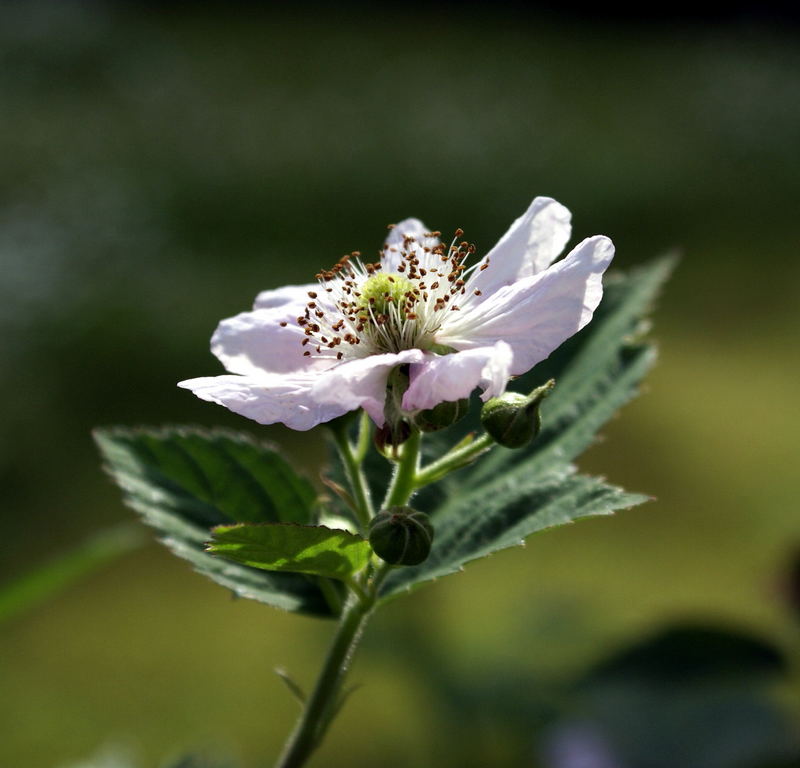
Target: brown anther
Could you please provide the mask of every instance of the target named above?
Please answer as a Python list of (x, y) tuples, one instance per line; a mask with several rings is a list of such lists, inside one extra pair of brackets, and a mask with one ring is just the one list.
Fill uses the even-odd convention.
[(313, 291), (309, 291), (308, 294), (309, 297), (313, 299), (316, 299), (317, 297), (317, 293)]
[(450, 307), (451, 312), (452, 311), (460, 311), (460, 308), (456, 305), (454, 305)]
[(461, 228), (457, 228), (454, 235), (455, 238), (459, 238), (463, 236), (464, 232)]
[(488, 268), (489, 265), (488, 262), (483, 264), (479, 267), (479, 271), (482, 271)]
[(310, 339), (307, 337), (306, 337), (302, 339), (301, 344), (303, 346), (307, 345), (309, 343)]
[(343, 354), (341, 351), (337, 353), (337, 360), (341, 360), (343, 358)]
[(285, 321), (279, 323), (280, 327), (285, 327), (289, 324)]
[(475, 289), (474, 291), (474, 295), (479, 296), (483, 295), (482, 294), (482, 291)]
[(309, 351), (305, 351), (302, 355), (308, 357), (311, 356), (311, 352)]

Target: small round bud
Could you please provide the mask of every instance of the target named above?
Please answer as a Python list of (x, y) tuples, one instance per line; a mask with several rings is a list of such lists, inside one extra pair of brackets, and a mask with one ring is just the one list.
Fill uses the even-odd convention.
[(525, 446), (537, 436), (541, 428), (541, 419), (539, 408), (542, 400), (547, 396), (554, 386), (554, 381), (550, 380), (544, 385), (536, 389), (528, 396), (511, 392), (489, 400), (481, 410), (481, 422), (485, 430), (498, 444), (510, 448), (519, 448)]
[(461, 420), (467, 413), (469, 409), (469, 399), (461, 399), (454, 401), (444, 401), (430, 409), (424, 410), (415, 414), (413, 420), (416, 427), (423, 432), (433, 432), (450, 426)]
[(383, 456), (396, 456), (398, 446), (405, 442), (411, 436), (411, 428), (407, 421), (402, 420), (393, 425), (387, 424), (376, 429), (373, 437), (373, 441), (376, 448)]
[(372, 519), (369, 530), (369, 541), (375, 553), (386, 562), (393, 565), (416, 565), (424, 561), (429, 555), (432, 543), (434, 530), (426, 514), (407, 507), (397, 506), (381, 511)]

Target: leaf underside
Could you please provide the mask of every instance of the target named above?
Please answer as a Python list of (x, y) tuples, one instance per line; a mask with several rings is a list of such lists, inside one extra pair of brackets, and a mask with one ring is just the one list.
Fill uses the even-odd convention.
[[(514, 451), (498, 447), (472, 465), (458, 471), (417, 495), (412, 505), (430, 514), (436, 531), (431, 556), (419, 566), (394, 569), (382, 586), (381, 599), (390, 599), (423, 582), (460, 570), (465, 563), (517, 544), (536, 531), (643, 503), (648, 497), (625, 492), (598, 479), (577, 474), (572, 461), (595, 440), (598, 430), (632, 397), (655, 358), (653, 346), (643, 341), (644, 319), (675, 260), (664, 257), (626, 275), (610, 275), (606, 280), (604, 297), (591, 323), (535, 368), (512, 383), (511, 389), (525, 393), (553, 377), (557, 385), (542, 407), (543, 428), (537, 440), (527, 448)], [(297, 474), (270, 445), (227, 431), (176, 427), (160, 429), (107, 429), (94, 432), (108, 470), (123, 491), (126, 503), (135, 508), (175, 554), (189, 561), (200, 572), (240, 595), (291, 611), (330, 617), (339, 610), (331, 596), (331, 581), (314, 575), (262, 569), (271, 565), (260, 541), (257, 556), (246, 548), (254, 542), (237, 542), (243, 561), (261, 563), (259, 568), (213, 556), (204, 550), (212, 528), (240, 523), (288, 523), (285, 529), (316, 524), (317, 496), (309, 481)], [(469, 416), (454, 427), (426, 437), (424, 451), (430, 461), (471, 431), (479, 432), (479, 402), (474, 397)], [(391, 468), (374, 450), (369, 452), (364, 468), (376, 499), (381, 499)], [(339, 578), (363, 556), (355, 545), (352, 561), (338, 553), (332, 571), (317, 567), (316, 572)], [(334, 481), (345, 483), (341, 468), (334, 459), (331, 471)], [(334, 511), (347, 515), (345, 507), (333, 499)]]

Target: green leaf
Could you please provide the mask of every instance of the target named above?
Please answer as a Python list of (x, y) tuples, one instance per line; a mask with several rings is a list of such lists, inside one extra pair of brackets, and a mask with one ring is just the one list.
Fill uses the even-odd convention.
[(309, 574), (336, 579), (346, 579), (367, 565), (372, 551), (368, 542), (361, 537), (344, 530), (334, 529), (323, 526), (303, 526), (291, 524), (266, 524), (256, 525), (240, 524), (231, 526), (219, 526), (213, 529), (213, 540), (207, 547), (207, 552), (253, 567), (273, 571), (284, 571)]
[[(543, 427), (538, 439), (525, 449), (513, 450), (498, 447), (474, 464), (451, 474), (439, 486), (422, 491), (414, 500), (414, 507), (430, 513), (436, 533), (430, 558), (414, 568), (395, 569), (384, 582), (381, 595), (386, 599), (425, 581), (460, 570), (465, 563), (522, 542), (530, 533), (590, 516), (606, 514), (647, 501), (647, 496), (627, 493), (600, 480), (577, 475), (571, 461), (593, 442), (599, 429), (638, 392), (638, 385), (656, 358), (652, 346), (641, 341), (644, 318), (675, 261), (664, 257), (625, 276), (614, 276), (607, 280), (604, 298), (591, 323), (546, 360), (515, 382), (514, 389), (525, 393), (553, 377), (557, 386), (541, 408)], [(442, 455), (444, 438), (451, 443), (476, 426), (479, 406), (474, 404), (470, 419), (428, 440), (427, 457)]]
[(197, 570), (238, 595), (287, 610), (330, 617), (337, 612), (317, 579), (302, 574), (268, 572), (218, 559), (205, 552), (204, 547), (214, 526), (242, 522), (286, 522), (307, 523), (313, 521), (316, 493), (310, 483), (294, 471), (272, 446), (226, 430), (208, 430), (186, 427), (171, 427), (160, 429), (130, 429), (116, 428), (96, 430), (94, 434), (109, 473), (122, 490), (125, 503), (140, 513), (146, 523), (159, 531), (162, 541), (177, 555), (189, 561)]
[(130, 524), (123, 524), (94, 534), (70, 551), (43, 564), (27, 574), (8, 584), (0, 586), (0, 623), (41, 603), (84, 577), (144, 543), (145, 537), (141, 528)]
[(434, 544), (429, 558), (419, 566), (397, 569), (389, 576), (383, 595), (390, 595), (424, 581), (460, 571), (465, 563), (488, 555), (498, 550), (522, 544), (527, 536), (541, 530), (572, 522), (583, 517), (611, 514), (615, 510), (631, 507), (647, 500), (646, 496), (630, 494), (594, 478), (573, 474), (570, 466), (565, 475), (553, 474), (547, 477), (533, 476), (523, 480), (512, 475), (501, 475), (493, 482), (485, 484), (479, 492), (456, 495), (432, 515), (435, 531)]

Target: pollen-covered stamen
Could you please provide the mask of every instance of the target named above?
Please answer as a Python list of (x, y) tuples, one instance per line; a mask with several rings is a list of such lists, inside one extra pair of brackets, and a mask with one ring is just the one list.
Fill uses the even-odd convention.
[(363, 264), (357, 251), (346, 255), (330, 269), (317, 274), (322, 290), (309, 292), (304, 314), (297, 319), (305, 334), (304, 345), (310, 342), (316, 357), (343, 359), (414, 348), (429, 349), (437, 347), (435, 336), (452, 312), (461, 311), (454, 298), (465, 296), (461, 303), (472, 298), (469, 283), (476, 268), (486, 269), (487, 263), (467, 267), (465, 263), (475, 252), (475, 246), (460, 239), (464, 232), (458, 229), (449, 247), (439, 242), (440, 232), (426, 233), (420, 240), (410, 235), (403, 236), (401, 243), (384, 245), (381, 262)]

